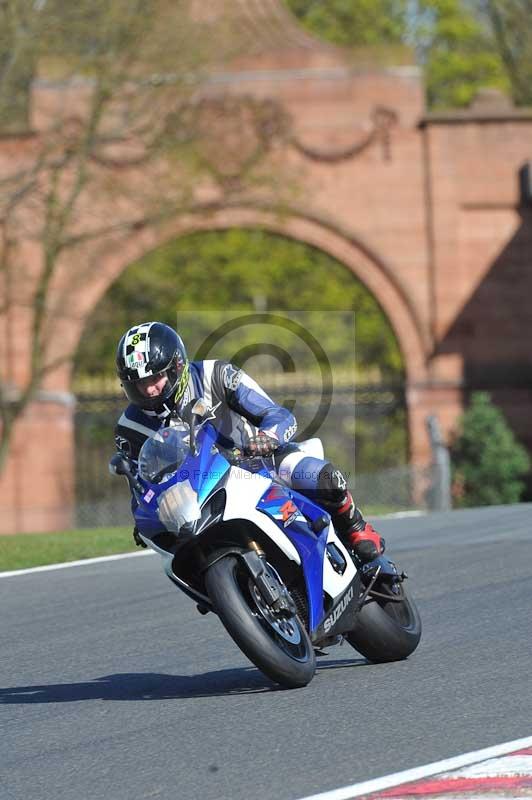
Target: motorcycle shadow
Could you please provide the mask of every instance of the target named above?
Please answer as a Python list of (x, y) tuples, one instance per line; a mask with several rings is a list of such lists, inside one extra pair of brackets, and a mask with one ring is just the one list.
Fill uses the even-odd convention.
[[(154, 673), (122, 673), (109, 675), (82, 682), (19, 686), (0, 688), (0, 705), (24, 705), (77, 702), (94, 700), (113, 701), (134, 701), (188, 699), (206, 697), (234, 696), (257, 693), (285, 691), (282, 687), (275, 684), (255, 668), (250, 666), (209, 672), (192, 676)], [(318, 671), (368, 665), (367, 660), (360, 659), (318, 661)]]
[(317, 672), (324, 670), (328, 670), (359, 667), (368, 666), (372, 666), (370, 662), (365, 658), (361, 656), (355, 658), (326, 660), (322, 656), (318, 658), (317, 665)]
[(274, 684), (254, 667), (245, 667), (208, 672), (192, 676), (151, 673), (121, 673), (104, 676), (83, 682), (20, 686), (0, 688), (0, 704), (30, 704), (77, 702), (94, 700), (113, 701), (133, 701), (187, 699), (214, 696), (227, 696), (278, 691), (282, 689)]

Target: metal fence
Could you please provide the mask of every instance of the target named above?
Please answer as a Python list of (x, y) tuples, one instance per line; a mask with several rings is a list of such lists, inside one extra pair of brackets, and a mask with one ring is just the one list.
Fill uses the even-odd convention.
[[(358, 502), (367, 517), (402, 512), (441, 510), (435, 500), (440, 482), (439, 470), (436, 465), (425, 467), (406, 466), (367, 474), (357, 474), (351, 484)], [(130, 494), (125, 480), (114, 478), (107, 481), (104, 477), (106, 490), (89, 500), (78, 501), (76, 505), (76, 528), (85, 528), (127, 526), (133, 524), (130, 508)]]
[(354, 481), (356, 498), (363, 510), (368, 508), (368, 515), (415, 511), (429, 511), (444, 510), (441, 500), (442, 494), (442, 482), (447, 480), (447, 475), (437, 463), (426, 466), (414, 466), (410, 465), (378, 471), (370, 474), (364, 473), (357, 474)]
[[(336, 390), (334, 400), (315, 435), (319, 435), (324, 443), (327, 457), (345, 471), (358, 502), (369, 512), (378, 513), (434, 508), (439, 480), (437, 466), (413, 467), (406, 464), (406, 420), (404, 394), (401, 387), (367, 386), (354, 390), (350, 388)], [(107, 463), (114, 450), (113, 428), (124, 406), (123, 398), (115, 394), (91, 394), (78, 395), (75, 419), (76, 453), (76, 504), (75, 525), (80, 528), (125, 525), (131, 524), (130, 495), (125, 479), (109, 476)], [(293, 401), (297, 402), (297, 417), (311, 419), (321, 398), (313, 395), (311, 388), (303, 386), (296, 390), (292, 387)]]

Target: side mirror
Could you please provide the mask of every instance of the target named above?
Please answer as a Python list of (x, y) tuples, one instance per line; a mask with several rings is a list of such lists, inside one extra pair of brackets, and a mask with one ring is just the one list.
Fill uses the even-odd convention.
[(109, 462), (109, 472), (113, 475), (118, 475), (125, 476), (129, 484), (131, 489), (141, 494), (145, 490), (141, 482), (133, 475), (130, 464), (126, 457), (119, 453), (115, 453), (111, 458)]
[(195, 437), (195, 433), (194, 416), (202, 417), (205, 416), (209, 410), (209, 405), (203, 397), (189, 402), (182, 411), (180, 415), (183, 420), (189, 424), (190, 428), (190, 448), (195, 455), (197, 452)]
[(206, 415), (209, 410), (209, 406), (204, 398), (198, 398), (193, 405), (191, 410), (193, 415), (196, 415), (202, 417)]
[(181, 411), (179, 415), (182, 419), (190, 425), (192, 425), (194, 416), (202, 416), (206, 415), (210, 408), (204, 398), (198, 398), (198, 399), (190, 401)]
[(129, 464), (126, 459), (123, 455), (119, 453), (115, 453), (111, 458), (109, 462), (109, 472), (114, 475), (123, 475), (127, 476), (130, 472)]

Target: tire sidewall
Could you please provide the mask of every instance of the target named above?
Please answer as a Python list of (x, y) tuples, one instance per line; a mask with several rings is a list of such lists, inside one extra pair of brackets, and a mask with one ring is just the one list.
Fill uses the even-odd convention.
[(347, 638), (350, 644), (370, 661), (383, 663), (405, 659), (414, 652), (418, 645), (421, 635), (421, 620), (416, 606), (403, 588), (403, 601), (406, 605), (410, 618), (410, 623), (407, 628), (386, 612), (377, 600), (372, 600), (364, 605), (358, 614), (355, 628), (348, 634)]
[(237, 581), (238, 558), (233, 555), (228, 555), (215, 562), (205, 573), (205, 584), (210, 598), (225, 628), (244, 654), (268, 677), (286, 687), (295, 688), (307, 685), (314, 675), (316, 667), (314, 650), (307, 633), (300, 620), (296, 617), (306, 652), (305, 660), (301, 661), (295, 659), (281, 649), (253, 613), (244, 596)]

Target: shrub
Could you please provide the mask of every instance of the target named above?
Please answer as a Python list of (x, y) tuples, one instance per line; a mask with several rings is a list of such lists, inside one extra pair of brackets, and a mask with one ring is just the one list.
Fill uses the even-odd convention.
[(453, 497), (455, 506), (468, 507), (512, 503), (519, 502), (525, 484), (520, 478), (526, 474), (530, 467), (530, 460), (524, 447), (518, 443), (500, 410), (492, 404), (490, 396), (486, 393), (478, 392), (472, 395), (470, 406), (460, 419), (458, 433), (450, 448), (453, 482)]

